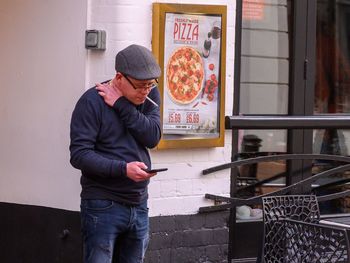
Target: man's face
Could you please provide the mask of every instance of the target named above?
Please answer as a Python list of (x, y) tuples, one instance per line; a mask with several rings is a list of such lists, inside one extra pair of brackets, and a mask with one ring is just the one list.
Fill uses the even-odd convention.
[(146, 96), (150, 93), (151, 90), (157, 86), (157, 82), (155, 79), (151, 80), (137, 80), (123, 74), (119, 73), (120, 77), (121, 85), (123, 94), (127, 99), (133, 103), (133, 104), (138, 105), (142, 104), (146, 100)]

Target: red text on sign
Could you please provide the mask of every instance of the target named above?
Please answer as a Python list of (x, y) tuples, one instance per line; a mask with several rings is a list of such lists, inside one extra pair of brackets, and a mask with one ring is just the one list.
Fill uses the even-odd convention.
[(199, 25), (194, 23), (179, 22), (175, 22), (174, 25), (174, 30), (173, 34), (174, 40), (193, 41), (198, 41), (199, 33)]
[(179, 113), (173, 112), (169, 112), (168, 121), (170, 123), (180, 123), (181, 121), (181, 114)]
[(187, 114), (186, 112), (186, 123), (189, 124), (195, 124), (199, 123), (199, 114), (197, 113), (188, 112)]

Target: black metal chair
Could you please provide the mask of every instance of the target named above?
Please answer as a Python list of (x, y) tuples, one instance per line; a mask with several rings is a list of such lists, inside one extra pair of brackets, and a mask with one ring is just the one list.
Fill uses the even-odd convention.
[(316, 196), (312, 195), (285, 195), (283, 196), (268, 196), (262, 198), (263, 206), (264, 232), (262, 258), (263, 262), (269, 263), (270, 262), (283, 262), (285, 254), (285, 236), (284, 219), (292, 219), (305, 222), (314, 223), (319, 223), (320, 214)]
[(282, 196), (271, 196), (262, 198), (263, 203), (264, 221), (264, 241), (261, 261), (265, 263), (282, 263), (284, 262), (293, 263), (346, 262), (350, 262), (349, 255), (349, 244), (347, 232), (345, 229), (328, 225), (319, 224), (320, 215), (317, 197), (314, 195), (286, 195)]
[[(265, 235), (269, 237), (264, 242), (263, 248), (257, 258), (257, 262), (274, 263), (281, 263), (285, 262), (286, 248), (285, 228), (283, 224), (284, 220), (288, 219), (295, 220), (309, 224), (318, 224), (320, 216), (318, 203), (344, 197), (350, 195), (350, 190), (342, 191), (317, 197), (310, 194), (311, 186), (317, 180), (350, 170), (350, 157), (343, 156), (312, 154), (282, 154), (280, 155), (264, 156), (239, 160), (203, 170), (203, 175), (229, 168), (235, 169), (241, 165), (252, 164), (262, 162), (280, 160), (324, 160), (336, 162), (338, 166), (325, 171), (320, 172), (310, 177), (304, 179), (292, 185), (286, 186), (273, 192), (261, 194), (257, 196), (246, 197), (237, 193), (244, 191), (250, 190), (250, 188), (259, 187), (267, 181), (253, 182), (251, 185), (243, 186), (237, 189), (237, 182), (234, 182), (237, 191), (234, 197), (229, 197), (214, 195), (209, 193), (205, 195), (206, 198), (215, 201), (215, 205), (207, 207), (201, 207), (198, 212), (212, 212), (235, 208), (242, 205), (260, 205), (263, 199), (270, 200), (269, 205), (272, 207), (274, 198), (281, 196), (287, 199), (276, 201), (278, 209), (274, 208), (271, 209), (270, 214), (265, 212), (264, 217), (269, 217), (270, 223), (264, 226)], [(348, 262), (346, 261), (328, 261), (323, 259), (319, 261), (290, 261), (299, 263), (326, 262)], [(291, 193), (308, 194), (304, 199), (296, 196), (290, 195)], [(230, 229), (236, 224), (236, 219), (234, 215)], [(273, 179), (278, 178), (284, 174), (278, 174)], [(264, 218), (265, 222), (268, 219)]]
[(350, 262), (350, 258), (349, 241), (346, 229), (344, 229), (332, 226), (312, 223), (298, 221), (289, 219), (285, 219), (284, 222), (285, 243), (284, 258), (283, 262), (294, 263), (310, 263), (314, 262), (321, 263)]

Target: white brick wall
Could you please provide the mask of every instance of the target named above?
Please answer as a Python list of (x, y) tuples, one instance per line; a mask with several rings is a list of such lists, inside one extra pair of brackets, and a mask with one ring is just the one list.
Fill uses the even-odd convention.
[[(210, 201), (204, 199), (204, 194), (208, 193), (224, 195), (229, 195), (230, 181), (230, 175), (228, 170), (205, 176), (200, 174), (203, 169), (230, 161), (231, 151), (231, 133), (227, 131), (225, 137), (225, 147), (196, 149), (151, 150), (151, 153), (154, 167), (169, 167), (168, 171), (159, 174), (151, 180), (149, 187), (149, 204), (151, 216), (196, 213), (200, 206), (211, 205)], [(107, 31), (107, 48), (105, 52), (88, 51), (86, 78), (86, 88), (90, 87), (95, 83), (114, 77), (114, 58), (117, 51), (135, 42), (151, 49), (152, 29), (152, 2), (159, 2), (193, 4), (195, 3), (189, 0), (173, 1), (129, 0), (89, 0), (88, 5), (88, 29), (103, 29)], [(195, 4), (212, 4), (227, 5), (228, 12), (227, 16), (226, 75), (226, 91), (225, 114), (231, 116), (233, 100), (234, 45), (235, 9), (235, 1), (217, 0), (210, 1), (197, 1)]]

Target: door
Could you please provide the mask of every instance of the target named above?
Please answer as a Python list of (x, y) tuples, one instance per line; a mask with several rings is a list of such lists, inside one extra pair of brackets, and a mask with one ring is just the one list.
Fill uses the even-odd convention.
[[(254, 1), (245, 0), (237, 2), (237, 29), (236, 40), (238, 44), (236, 48), (235, 65), (241, 65), (235, 68), (235, 85), (233, 115), (250, 116), (284, 116), (293, 115), (299, 108), (295, 96), (300, 93), (296, 87), (304, 86), (304, 78), (303, 73), (296, 65), (304, 66), (305, 48), (300, 46), (305, 45), (306, 1), (293, 1), (289, 0), (281, 1)], [(287, 163), (283, 161), (241, 166), (238, 171), (233, 170), (231, 177), (231, 196), (244, 196), (257, 195), (269, 192), (285, 186), (289, 179), (286, 175), (287, 169), (299, 169), (301, 163), (293, 163), (287, 168)], [(233, 129), (232, 160), (261, 156), (278, 153), (288, 153), (290, 147), (289, 142), (295, 138), (300, 138), (300, 133), (303, 137), (303, 131), (297, 131), (290, 133), (285, 129), (275, 129), (265, 130), (261, 129), (237, 130)], [(247, 217), (243, 212), (248, 211), (243, 207), (237, 207), (237, 210), (232, 209), (230, 220), (230, 231), (229, 260), (245, 258), (246, 263), (251, 258), (257, 257), (261, 242), (262, 231), (261, 220)], [(268, 182), (256, 188), (241, 190), (246, 184), (262, 180), (268, 180)], [(259, 207), (251, 207), (251, 209), (259, 209)]]
[[(237, 27), (242, 30), (237, 30), (236, 64), (235, 79), (234, 107), (233, 115), (248, 116), (252, 115), (261, 117), (260, 122), (264, 123), (264, 117), (279, 116), (343, 116), (348, 114), (350, 109), (350, 52), (349, 43), (350, 30), (347, 22), (350, 9), (350, 1), (332, 0), (301, 0), (257, 1), (243, 0), (238, 3)], [(233, 130), (232, 160), (278, 153), (315, 153), (348, 155), (350, 134), (348, 130), (339, 130), (331, 128), (325, 130), (293, 129), (286, 130), (280, 125), (273, 130), (259, 129), (257, 124), (257, 129), (241, 130)], [(265, 163), (258, 166), (240, 167), (239, 171), (233, 170), (231, 178), (231, 196), (262, 194), (299, 181), (326, 169), (332, 168), (333, 162), (299, 161)], [(231, 210), (230, 235), (229, 259), (252, 258), (257, 256), (260, 246), (259, 233), (254, 232), (262, 228), (254, 226), (253, 221), (240, 216), (235, 210)], [(346, 173), (314, 183), (311, 190), (320, 195), (338, 191), (339, 183), (346, 188), (349, 175)], [(348, 212), (349, 200), (344, 199), (321, 205), (321, 213)], [(236, 179), (238, 174), (252, 181), (269, 180), (265, 184), (254, 190), (239, 192), (239, 186), (248, 182)], [(245, 234), (241, 233), (241, 229), (248, 230)]]
[[(308, 104), (313, 105), (312, 112), (314, 115), (325, 116), (344, 116), (349, 115), (350, 111), (350, 19), (350, 1), (334, 0), (318, 0), (315, 7), (316, 19), (316, 41), (315, 80), (314, 87), (309, 87), (314, 89), (314, 97), (308, 98)], [(312, 147), (313, 153), (317, 153), (339, 155), (349, 155), (350, 130), (344, 129), (319, 129), (310, 131), (312, 139), (309, 143)], [(341, 191), (349, 188), (348, 183), (350, 179), (349, 171), (323, 180), (315, 184), (316, 192), (320, 195), (327, 194)], [(337, 200), (331, 201), (320, 204), (321, 213), (350, 213), (350, 198), (344, 198)], [(335, 166), (333, 162), (318, 162), (313, 164), (313, 171), (320, 171), (329, 169)]]

